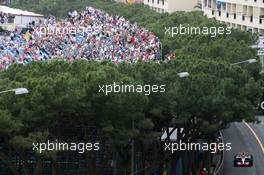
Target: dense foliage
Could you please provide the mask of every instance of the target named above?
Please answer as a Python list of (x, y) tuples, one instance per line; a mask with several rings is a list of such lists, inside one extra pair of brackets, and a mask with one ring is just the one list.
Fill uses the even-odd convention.
[[(202, 60), (195, 58), (180, 58), (172, 62), (159, 64), (153, 63), (122, 64), (118, 65), (106, 62), (98, 63), (99, 62), (78, 61), (70, 63), (61, 61), (46, 63), (33, 63), (26, 66), (20, 65), (15, 65), (0, 74), (2, 90), (17, 87), (26, 87), (30, 90), (30, 94), (16, 97), (12, 94), (1, 94), (0, 99), (0, 126), (1, 137), (7, 138), (5, 144), (17, 151), (30, 149), (33, 142), (44, 141), (48, 138), (52, 140), (64, 140), (63, 134), (67, 129), (94, 125), (103, 129), (104, 135), (108, 136), (116, 148), (121, 148), (129, 143), (130, 138), (135, 138), (139, 141), (146, 141), (157, 138), (156, 133), (160, 133), (161, 128), (174, 116), (179, 120), (187, 119), (194, 116), (198, 118), (197, 125), (199, 130), (206, 134), (215, 132), (229, 122), (244, 119), (251, 119), (254, 113), (254, 107), (260, 94), (260, 86), (245, 70), (238, 66), (231, 66), (221, 62)], [(113, 84), (113, 82), (127, 84), (149, 84), (166, 85), (166, 93), (152, 93), (148, 96), (140, 93), (113, 93), (106, 95), (99, 91), (99, 85)], [(187, 78), (178, 78), (177, 72), (187, 71), (192, 74)], [(132, 128), (132, 121), (135, 121), (135, 129)]]

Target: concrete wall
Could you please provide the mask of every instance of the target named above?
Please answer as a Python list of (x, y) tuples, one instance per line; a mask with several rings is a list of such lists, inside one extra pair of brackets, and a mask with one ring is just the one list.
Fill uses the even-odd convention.
[(116, 2), (127, 3), (143, 3), (143, 0), (115, 0)]
[(172, 13), (176, 11), (191, 11), (195, 9), (193, 8), (197, 5), (198, 1), (199, 0), (144, 0), (144, 4), (149, 6), (152, 9), (159, 12), (167, 12)]
[(171, 13), (177, 11), (190, 11), (194, 10), (194, 8), (197, 4), (197, 0), (168, 0), (169, 5), (168, 8), (168, 12)]

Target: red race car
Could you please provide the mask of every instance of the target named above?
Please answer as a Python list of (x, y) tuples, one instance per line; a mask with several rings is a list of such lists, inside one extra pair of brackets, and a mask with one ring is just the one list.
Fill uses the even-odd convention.
[(234, 156), (234, 166), (237, 167), (249, 167), (253, 166), (253, 155), (250, 154), (246, 152), (242, 152)]

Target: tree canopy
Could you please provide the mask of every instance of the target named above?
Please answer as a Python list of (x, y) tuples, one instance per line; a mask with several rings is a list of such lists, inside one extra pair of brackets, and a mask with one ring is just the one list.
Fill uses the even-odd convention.
[[(122, 64), (118, 65), (106, 62), (100, 63), (95, 62), (79, 61), (70, 63), (61, 61), (46, 63), (35, 63), (25, 66), (15, 65), (0, 74), (1, 80), (1, 86), (3, 90), (16, 87), (27, 87), (30, 91), (30, 95), (18, 96), (11, 94), (4, 94), (0, 96), (1, 120), (4, 125), (1, 125), (1, 132), (8, 134), (20, 131), (38, 131), (43, 132), (47, 130), (52, 131), (60, 128), (60, 131), (67, 127), (83, 125), (95, 125), (104, 128), (108, 131), (115, 134), (119, 141), (130, 136), (131, 125), (131, 121), (135, 120), (139, 123), (145, 121), (152, 122), (147, 126), (159, 125), (160, 119), (166, 119), (165, 114), (174, 114), (181, 118), (188, 118), (192, 116), (197, 116), (200, 120), (202, 129), (204, 125), (209, 124), (217, 129), (221, 126), (222, 122), (227, 123), (236, 120), (246, 119), (253, 115), (255, 105), (256, 107), (260, 93), (260, 83), (255, 81), (244, 69), (238, 66), (231, 66), (224, 62), (220, 62), (190, 58), (187, 59), (183, 57), (172, 62), (159, 64), (153, 63)], [(166, 89), (165, 93), (152, 93), (148, 96), (141, 93), (110, 93), (109, 95), (99, 92), (99, 85), (113, 84), (113, 82), (121, 84), (150, 84), (165, 85)], [(192, 75), (186, 78), (178, 78), (177, 72), (188, 71)], [(121, 130), (124, 131), (121, 135), (117, 135)], [(213, 121), (211, 117), (215, 117)]]
[[(29, 95), (16, 96), (12, 93), (0, 95), (0, 119), (1, 125), (0, 130), (2, 138), (7, 138), (6, 144), (17, 149), (26, 150), (31, 148), (33, 142), (44, 141), (49, 138), (63, 140), (63, 132), (71, 128), (90, 126), (102, 127), (102, 131), (113, 144), (119, 147), (126, 146), (131, 138), (143, 141), (156, 138), (161, 129), (172, 116), (176, 116), (177, 119), (184, 120), (194, 116), (198, 118), (197, 125), (199, 130), (205, 134), (211, 134), (224, 127), (227, 123), (244, 119), (253, 120), (254, 108), (257, 104), (260, 94), (260, 82), (256, 82), (243, 68), (220, 62), (195, 58), (187, 58), (183, 57), (171, 62), (158, 64), (141, 62), (134, 64), (117, 64), (106, 62), (77, 61), (73, 62), (56, 61), (37, 63), (33, 63), (25, 66), (21, 65), (13, 65), (7, 70), (0, 73), (0, 82), (2, 90), (18, 87), (27, 87), (30, 91)], [(110, 93), (109, 95), (99, 92), (99, 85), (114, 84), (112, 83), (135, 84), (165, 85), (166, 92), (154, 93), (147, 95), (140, 93)], [(185, 78), (181, 78), (176, 74), (183, 71), (188, 71), (192, 76)], [(135, 128), (132, 128), (132, 121), (135, 121)]]

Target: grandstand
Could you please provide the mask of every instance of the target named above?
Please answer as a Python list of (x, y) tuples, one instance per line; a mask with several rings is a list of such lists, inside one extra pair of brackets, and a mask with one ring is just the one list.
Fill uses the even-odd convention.
[[(104, 11), (90, 7), (87, 7), (85, 11), (79, 13), (75, 10), (68, 13), (68, 17), (62, 20), (58, 20), (53, 16), (48, 17), (38, 23), (29, 22), (25, 30), (17, 30), (12, 32), (9, 37), (1, 40), (0, 45), (3, 45), (0, 49), (0, 69), (6, 69), (12, 64), (27, 64), (33, 61), (64, 60), (72, 61), (79, 59), (102, 61), (106, 60), (118, 63), (122, 62), (129, 63), (134, 63), (138, 61), (160, 61), (161, 56), (160, 49), (160, 42), (158, 37), (153, 33), (135, 23), (131, 23), (121, 16), (110, 15)], [(29, 14), (36, 15), (29, 12), (24, 12)], [(12, 14), (17, 14), (15, 10)], [(42, 17), (41, 15), (36, 17)]]

